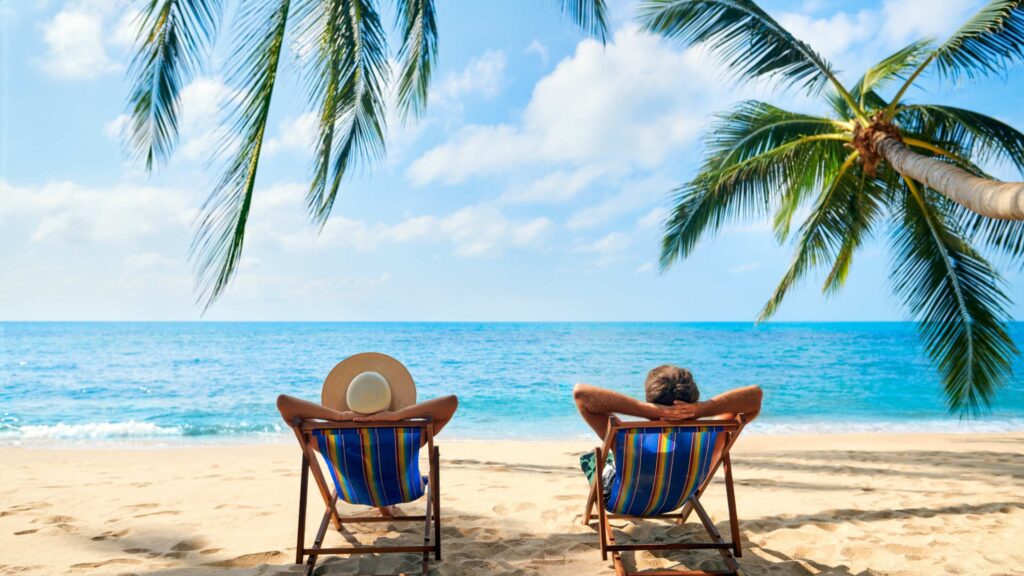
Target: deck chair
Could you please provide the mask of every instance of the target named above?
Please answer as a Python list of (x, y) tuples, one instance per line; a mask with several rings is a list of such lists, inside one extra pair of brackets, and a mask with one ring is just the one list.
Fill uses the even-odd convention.
[[(292, 424), (302, 450), (302, 459), (296, 553), (296, 564), (302, 564), (305, 558), (307, 576), (312, 574), (318, 556), (330, 554), (421, 553), (423, 575), (428, 574), (430, 552), (436, 560), (441, 560), (441, 529), (439, 471), (439, 449), (433, 445), (431, 419), (425, 418), (397, 422), (344, 422), (296, 419)], [(329, 522), (343, 535), (347, 524), (370, 523), (376, 522), (424, 522), (423, 544), (408, 546), (366, 546), (322, 547)], [(341, 516), (335, 506), (339, 499), (352, 504), (371, 506), (388, 506), (417, 500), (426, 494), (426, 509), (424, 515), (388, 518), (373, 516)], [(312, 546), (305, 547), (305, 532), (308, 477), (311, 472), (326, 508)], [(429, 456), (429, 476), (421, 476), (419, 461), (420, 448), (425, 437)]]
[[(623, 422), (614, 416), (610, 419), (604, 447), (595, 448), (597, 468), (582, 522), (589, 525), (594, 506), (598, 506), (600, 549), (604, 561), (611, 552), (616, 576), (633, 576), (623, 566), (621, 551), (714, 549), (720, 553), (729, 570), (713, 571), (668, 570), (642, 573), (644, 575), (679, 576), (736, 575), (739, 568), (735, 558), (742, 556), (729, 451), (744, 425), (743, 415), (733, 420)], [(683, 524), (695, 510), (712, 542), (682, 542), (617, 544), (609, 521), (616, 519), (668, 519)], [(719, 465), (723, 466), (732, 540), (725, 542), (699, 500), (711, 481)], [(602, 477), (605, 460), (609, 454), (613, 456), (616, 474), (609, 491), (608, 504), (603, 504), (604, 484)], [(715, 449), (721, 439), (721, 451)]]

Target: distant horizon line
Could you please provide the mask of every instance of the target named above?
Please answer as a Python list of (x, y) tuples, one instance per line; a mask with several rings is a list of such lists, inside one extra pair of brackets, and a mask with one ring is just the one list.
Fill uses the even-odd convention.
[[(762, 322), (737, 320), (201, 320), (94, 320), (12, 320), (0, 319), (0, 324), (153, 324), (731, 324), (756, 326), (810, 324), (918, 324), (912, 320), (801, 320), (767, 321)], [(1013, 324), (1024, 322), (1016, 319), (1012, 319), (1007, 322)]]

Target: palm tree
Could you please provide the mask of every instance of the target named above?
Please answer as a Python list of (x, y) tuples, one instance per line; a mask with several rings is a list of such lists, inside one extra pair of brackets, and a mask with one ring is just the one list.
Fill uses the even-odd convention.
[[(968, 416), (988, 407), (996, 389), (1008, 379), (1017, 350), (1007, 331), (1008, 301), (1001, 276), (975, 246), (1018, 261), (1024, 255), (1023, 184), (1000, 184), (980, 167), (993, 161), (1007, 161), (1024, 173), (1024, 134), (989, 116), (956, 107), (905, 101), (909, 88), (934, 65), (943, 79), (999, 74), (1024, 58), (1024, 12), (1021, 1), (993, 0), (942, 44), (916, 41), (870, 67), (850, 89), (840, 82), (834, 69), (808, 45), (797, 40), (751, 0), (646, 0), (639, 16), (647, 29), (686, 45), (703, 44), (741, 78), (751, 79), (771, 77), (821, 98), (826, 115), (791, 112), (761, 101), (746, 101), (718, 117), (707, 133), (705, 157), (696, 177), (678, 189), (675, 204), (665, 226), (661, 258), (663, 270), (691, 254), (702, 237), (714, 234), (726, 222), (740, 218), (771, 218), (777, 238), (785, 242), (801, 206), (811, 204), (810, 213), (797, 229), (793, 261), (758, 318), (771, 319), (791, 288), (812, 270), (828, 268), (822, 292), (832, 295), (844, 285), (857, 248), (886, 225), (891, 231), (891, 282), (915, 319), (926, 350), (941, 372), (948, 408)], [(887, 87), (901, 81), (891, 98), (885, 96)]]
[[(308, 103), (319, 115), (312, 178), (306, 201), (309, 216), (319, 227), (326, 223), (344, 177), (355, 164), (377, 161), (385, 154), (385, 108), (392, 82), (390, 56), (378, 0), (238, 0), (236, 42), (227, 62), (230, 83), (240, 96), (229, 105), (221, 149), (228, 151), (221, 176), (203, 206), (190, 253), (197, 267), (199, 300), (208, 308), (230, 283), (240, 259), (271, 106), (286, 45), (310, 46), (313, 54), (299, 61), (308, 87)], [(171, 156), (177, 139), (181, 89), (204, 67), (217, 36), (225, 5), (224, 0), (138, 0), (142, 7), (136, 53), (129, 70), (132, 86), (128, 102), (130, 117), (125, 133), (130, 147), (150, 171)], [(396, 104), (404, 121), (420, 115), (427, 104), (429, 83), (437, 55), (438, 31), (433, 0), (395, 0), (396, 28), (402, 43), (393, 57), (398, 61)], [(604, 41), (606, 34), (606, 8), (604, 0), (560, 0), (562, 10), (583, 29)]]

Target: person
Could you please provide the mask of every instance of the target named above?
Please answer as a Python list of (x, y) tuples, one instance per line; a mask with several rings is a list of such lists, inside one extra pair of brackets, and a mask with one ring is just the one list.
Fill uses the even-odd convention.
[[(458, 407), (458, 398), (454, 395), (443, 396), (417, 403), (415, 384), (406, 367), (390, 356), (373, 352), (352, 355), (336, 365), (325, 381), (322, 389), (321, 404), (282, 394), (277, 399), (277, 407), (284, 421), (291, 427), (304, 420), (350, 421), (355, 422), (395, 422), (418, 418), (431, 418), (431, 433), (435, 436), (452, 420)], [(395, 505), (376, 508), (383, 517), (394, 517), (399, 513)], [(428, 441), (425, 435), (421, 440), (421, 445)]]
[[(652, 420), (672, 421), (702, 419), (732, 419), (743, 413), (745, 422), (749, 423), (759, 415), (763, 397), (762, 390), (757, 385), (742, 387), (727, 391), (708, 400), (700, 401), (700, 392), (691, 372), (687, 369), (671, 365), (663, 365), (650, 370), (644, 384), (646, 402), (614, 391), (583, 383), (577, 383), (573, 389), (573, 398), (580, 414), (586, 422), (603, 441), (607, 432), (609, 419), (614, 413)], [(580, 456), (580, 465), (588, 480), (592, 482), (597, 468), (593, 452)], [(610, 454), (602, 473), (602, 480), (607, 492), (603, 495), (606, 499), (616, 471)]]

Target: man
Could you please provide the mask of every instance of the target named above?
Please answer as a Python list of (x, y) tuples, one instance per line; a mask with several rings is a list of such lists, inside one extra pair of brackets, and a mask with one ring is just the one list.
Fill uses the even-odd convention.
[[(747, 423), (756, 418), (760, 411), (763, 393), (758, 386), (749, 386), (728, 391), (703, 402), (699, 400), (699, 390), (689, 370), (669, 365), (661, 365), (649, 372), (645, 382), (646, 403), (610, 390), (582, 383), (575, 384), (573, 391), (573, 396), (581, 416), (603, 441), (607, 432), (609, 420), (612, 414), (619, 414), (652, 420), (690, 420), (703, 418), (714, 419), (731, 419), (742, 412)], [(603, 498), (607, 502), (615, 474), (614, 463), (610, 455), (602, 471), (602, 479), (605, 490)], [(597, 467), (593, 453), (586, 453), (580, 457), (580, 465), (588, 481), (593, 482)]]
[(731, 419), (741, 412), (748, 423), (757, 417), (760, 411), (763, 394), (759, 386), (749, 386), (730, 390), (705, 401), (699, 401), (699, 390), (689, 370), (669, 365), (662, 365), (650, 371), (645, 382), (646, 403), (617, 392), (582, 383), (576, 384), (573, 391), (574, 400), (582, 417), (600, 438), (604, 439), (611, 414), (619, 414), (654, 420), (689, 420), (702, 418), (721, 419)]

